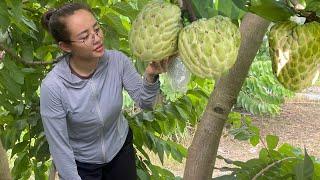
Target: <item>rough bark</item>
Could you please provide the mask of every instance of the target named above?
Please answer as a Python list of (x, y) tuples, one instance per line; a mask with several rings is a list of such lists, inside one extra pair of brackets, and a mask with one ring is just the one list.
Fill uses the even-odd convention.
[(262, 43), (263, 38), (267, 30), (270, 23), (264, 19), (248, 12), (243, 19), (240, 28), (242, 38), (238, 56), (235, 64), (228, 74), (221, 78), (217, 83), (214, 90), (211, 94), (205, 111), (200, 121), (191, 145), (188, 150), (188, 155), (184, 175), (184, 180), (201, 180), (212, 179), (212, 175), (220, 139), (225, 122), (230, 111), (236, 100), (245, 79), (248, 73), (249, 68), (258, 50)]
[(55, 180), (56, 178), (56, 174), (57, 174), (55, 166), (53, 162), (52, 163), (49, 174), (49, 180)]
[(6, 151), (3, 147), (0, 139), (0, 180), (9, 180), (13, 179), (11, 177), (8, 161), (8, 160), (7, 156)]

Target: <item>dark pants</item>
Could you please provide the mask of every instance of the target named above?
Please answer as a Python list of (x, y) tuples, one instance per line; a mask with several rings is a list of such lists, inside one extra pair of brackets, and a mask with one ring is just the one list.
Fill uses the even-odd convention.
[(113, 160), (108, 163), (102, 164), (92, 164), (80, 162), (76, 161), (78, 173), (82, 180), (137, 180), (137, 175), (135, 163), (135, 155), (132, 141), (133, 139), (133, 135), (131, 130), (129, 127), (129, 131), (123, 146), (117, 155), (113, 159)]

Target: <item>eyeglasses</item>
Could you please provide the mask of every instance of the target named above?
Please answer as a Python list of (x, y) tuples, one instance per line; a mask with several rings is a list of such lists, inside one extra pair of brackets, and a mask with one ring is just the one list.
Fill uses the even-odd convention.
[(94, 28), (94, 33), (89, 33), (84, 37), (78, 40), (69, 40), (68, 42), (77, 42), (84, 43), (86, 46), (91, 47), (94, 43), (94, 39), (95, 41), (96, 36), (100, 38), (104, 37), (103, 36), (103, 32), (100, 26), (98, 26)]

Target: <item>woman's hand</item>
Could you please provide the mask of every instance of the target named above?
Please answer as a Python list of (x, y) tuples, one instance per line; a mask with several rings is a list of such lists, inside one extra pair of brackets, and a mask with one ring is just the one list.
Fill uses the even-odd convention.
[(145, 73), (147, 81), (151, 83), (155, 82), (155, 76), (159, 74), (167, 72), (168, 68), (168, 66), (171, 62), (176, 56), (177, 55), (174, 55), (160, 61), (153, 62), (155, 61), (150, 62), (146, 68)]

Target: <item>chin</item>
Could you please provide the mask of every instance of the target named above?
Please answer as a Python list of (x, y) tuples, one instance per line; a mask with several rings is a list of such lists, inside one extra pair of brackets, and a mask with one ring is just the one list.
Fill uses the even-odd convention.
[(100, 52), (94, 52), (93, 55), (94, 56), (99, 58), (103, 56), (105, 52), (105, 49), (104, 49)]

